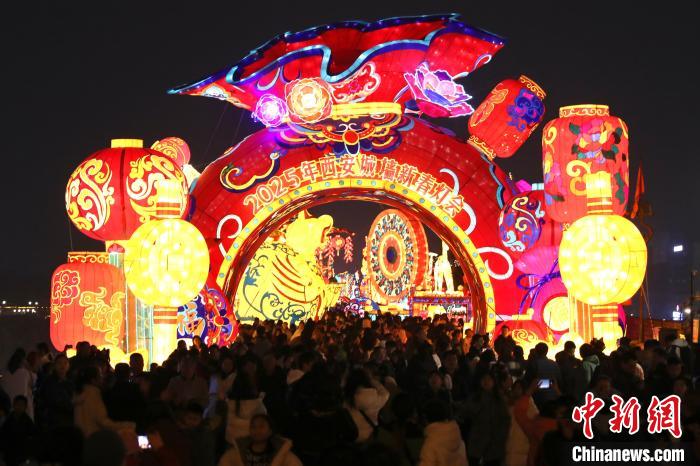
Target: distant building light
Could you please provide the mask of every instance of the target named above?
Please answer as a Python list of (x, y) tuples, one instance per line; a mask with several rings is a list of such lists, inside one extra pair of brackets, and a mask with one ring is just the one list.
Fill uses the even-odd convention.
[(673, 252), (676, 253), (683, 252), (684, 250), (684, 246), (682, 245), (674, 245), (673, 248)]
[(672, 314), (672, 320), (677, 321), (682, 321), (684, 316), (683, 317), (683, 313), (679, 311), (673, 311)]

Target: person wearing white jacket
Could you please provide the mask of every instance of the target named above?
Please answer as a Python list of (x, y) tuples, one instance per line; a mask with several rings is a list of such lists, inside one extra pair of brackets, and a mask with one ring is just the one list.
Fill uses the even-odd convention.
[(233, 445), (237, 439), (248, 436), (250, 432), (250, 422), (253, 417), (258, 414), (266, 414), (267, 412), (263, 402), (264, 394), (259, 393), (256, 385), (251, 375), (246, 372), (242, 371), (235, 378), (227, 401), (228, 407), (227, 424), (225, 434), (226, 441)]
[(466, 448), (457, 423), (449, 418), (449, 408), (443, 400), (435, 399), (426, 403), (423, 410), (427, 425), (424, 430), (425, 438), (420, 454), (418, 466), (468, 466)]
[(357, 442), (364, 442), (370, 439), (378, 426), (378, 421), (379, 412), (387, 402), (389, 398), (389, 393), (383, 385), (369, 376), (365, 370), (358, 369), (351, 372), (348, 376), (345, 387), (346, 406), (358, 430)]

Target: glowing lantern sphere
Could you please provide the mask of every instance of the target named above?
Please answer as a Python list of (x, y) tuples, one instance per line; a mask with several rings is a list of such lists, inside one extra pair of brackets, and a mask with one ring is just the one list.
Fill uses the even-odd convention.
[(149, 304), (174, 307), (184, 304), (195, 297), (205, 284), (209, 269), (209, 256), (206, 242), (197, 228), (184, 220), (176, 219), (164, 219), (149, 222), (138, 228), (131, 237), (125, 255), (124, 265), (128, 286), (137, 297)]
[(510, 157), (517, 151), (532, 133), (543, 118), (545, 110), (543, 100), (546, 95), (543, 89), (536, 83), (525, 76), (521, 76), (517, 80), (513, 79), (504, 80), (495, 87), (472, 115), (469, 120), (470, 143), (491, 159), (495, 157)]
[(631, 298), (641, 285), (645, 274), (647, 258), (646, 244), (640, 232), (633, 223), (621, 216), (592, 214), (575, 221), (564, 233), (559, 252), (559, 265), (562, 278), (570, 294), (582, 302), (593, 305), (616, 303), (621, 303)]
[(189, 146), (183, 139), (176, 137), (167, 137), (157, 141), (152, 144), (151, 149), (158, 151), (169, 157), (176, 162), (177, 165), (182, 168), (189, 163), (191, 155)]
[(571, 223), (587, 214), (587, 205), (585, 175), (601, 172), (611, 173), (612, 181), (612, 212), (618, 215), (624, 214), (628, 199), (629, 173), (628, 131), (625, 123), (619, 118), (610, 115), (608, 107), (603, 105), (577, 105), (561, 108), (559, 118), (551, 121), (544, 127), (542, 139), (544, 184), (546, 207), (547, 214), (559, 222)]
[(187, 182), (182, 171), (171, 158), (151, 149), (143, 149), (141, 140), (122, 140), (112, 140), (112, 147), (95, 152), (78, 166), (69, 179), (65, 195), (66, 208), (70, 219), (80, 231), (90, 237), (101, 241), (120, 240), (128, 239), (136, 229), (156, 216), (156, 200), (158, 195), (160, 180), (171, 180), (178, 183), (181, 188), (177, 202), (179, 206), (179, 217), (184, 213), (187, 203)]

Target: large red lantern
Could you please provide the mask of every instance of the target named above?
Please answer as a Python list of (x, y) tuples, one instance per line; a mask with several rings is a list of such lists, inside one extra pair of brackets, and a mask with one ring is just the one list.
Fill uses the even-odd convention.
[(52, 275), (51, 289), (50, 339), (56, 349), (63, 350), (66, 345), (74, 345), (79, 341), (87, 341), (97, 346), (107, 345), (121, 347), (124, 333), (124, 315), (126, 295), (126, 285), (124, 275), (120, 270), (106, 262), (105, 255), (93, 254), (95, 261), (72, 262), (59, 266)]
[(469, 119), (469, 142), (491, 159), (498, 157), (506, 158), (512, 156), (522, 145), (532, 133), (543, 118), (545, 110), (543, 102), (546, 94), (539, 85), (525, 76), (521, 76), (517, 79), (508, 79), (501, 82), (494, 88)]
[(618, 215), (623, 215), (628, 201), (629, 173), (628, 133), (626, 123), (617, 117), (610, 116), (608, 107), (603, 105), (578, 105), (561, 108), (559, 118), (551, 121), (544, 127), (542, 141), (546, 213), (559, 222), (571, 223), (587, 214), (587, 205), (585, 175), (604, 171), (610, 173), (612, 181), (612, 211)]
[(187, 184), (184, 174), (173, 159), (154, 150), (143, 148), (141, 140), (113, 140), (111, 148), (100, 150), (90, 156), (78, 166), (69, 179), (66, 191), (66, 208), (71, 221), (81, 232), (95, 239), (103, 241), (128, 239), (138, 226), (156, 217), (156, 201), (159, 190), (159, 182), (163, 180), (174, 180), (181, 187), (179, 204), (180, 208), (179, 217), (184, 213), (186, 206)]

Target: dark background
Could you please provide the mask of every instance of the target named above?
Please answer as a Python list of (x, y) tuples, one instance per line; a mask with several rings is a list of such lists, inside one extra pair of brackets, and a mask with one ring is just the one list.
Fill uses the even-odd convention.
[[(526, 74), (542, 85), (548, 93), (546, 121), (557, 116), (560, 105), (602, 102), (629, 124), (631, 137), (632, 179), (636, 176), (639, 161), (643, 161), (656, 236), (651, 246), (650, 270), (653, 313), (670, 318), (671, 307), (687, 298), (688, 270), (699, 262), (698, 141), (698, 28), (691, 2), (559, 2), (555, 3), (486, 1), (326, 1), (141, 2), (28, 2), (1, 13), (3, 99), (2, 179), (0, 183), (1, 216), (0, 299), (22, 303), (29, 299), (47, 303), (51, 271), (65, 260), (66, 251), (101, 247), (70, 226), (64, 207), (64, 186), (72, 170), (90, 153), (106, 146), (112, 137), (139, 137), (149, 145), (162, 136), (181, 136), (191, 145), (194, 165), (201, 170), (229, 146), (257, 128), (246, 113), (226, 103), (210, 99), (166, 95), (166, 90), (179, 84), (191, 82), (236, 62), (252, 49), (278, 33), (346, 19), (374, 20), (385, 17), (448, 12), (461, 13), (464, 21), (506, 37), (508, 43), (492, 62), (463, 81), (477, 105), (500, 79)], [(539, 129), (515, 157), (500, 164), (517, 179), (542, 180)], [(348, 215), (344, 211), (335, 217), (337, 225), (353, 229), (367, 226), (373, 215)], [(448, 122), (460, 136), (466, 136), (466, 118)], [(684, 254), (668, 255), (673, 244), (685, 244)]]

